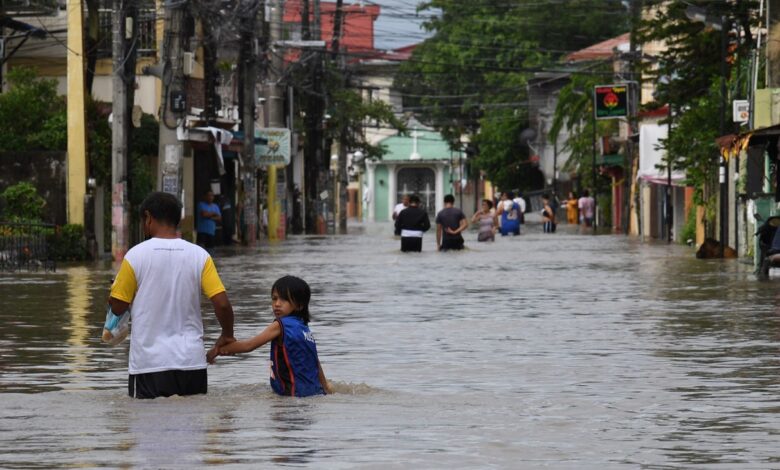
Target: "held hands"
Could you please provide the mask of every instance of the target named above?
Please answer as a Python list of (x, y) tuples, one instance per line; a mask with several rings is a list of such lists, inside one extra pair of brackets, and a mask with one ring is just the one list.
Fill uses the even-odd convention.
[(233, 337), (220, 336), (213, 347), (208, 351), (206, 356), (208, 364), (214, 364), (217, 356), (222, 355), (233, 355), (230, 353), (228, 353), (222, 350), (222, 346), (223, 347), (237, 340)]

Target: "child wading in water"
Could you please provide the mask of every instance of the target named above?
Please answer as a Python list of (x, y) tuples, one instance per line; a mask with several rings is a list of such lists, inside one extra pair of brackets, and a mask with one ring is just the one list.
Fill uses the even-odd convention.
[(315, 342), (308, 325), (310, 317), (308, 306), (311, 295), (310, 286), (303, 280), (293, 276), (284, 276), (276, 281), (272, 288), (272, 307), (275, 320), (259, 334), (252, 338), (234, 342), (224, 346), (212, 348), (206, 356), (211, 364), (217, 355), (228, 355), (253, 351), (271, 341), (271, 351), (270, 355), (272, 364), (270, 381), (272, 389), (279, 395), (302, 397), (321, 394), (331, 393), (331, 389), (325, 377), (319, 361)]

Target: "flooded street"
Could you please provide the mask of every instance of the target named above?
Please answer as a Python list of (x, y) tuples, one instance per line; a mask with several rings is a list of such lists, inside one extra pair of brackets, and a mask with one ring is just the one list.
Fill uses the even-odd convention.
[[(426, 234), (422, 254), (402, 254), (389, 225), (371, 224), (346, 237), (297, 237), (275, 246), (219, 251), (214, 258), (235, 310), (237, 338), (255, 335), (272, 320), (269, 286), (283, 274), (299, 275), (312, 285), (312, 323), (323, 367), (339, 394), (296, 400), (274, 396), (268, 384), (268, 345), (244, 357), (221, 357), (209, 370), (209, 395), (138, 402), (127, 397), (127, 343), (112, 349), (99, 342), (113, 265), (61, 267), (56, 273), (1, 273), (0, 283), (0, 468), (102, 467), (145, 468), (189, 468), (211, 464), (241, 468), (263, 468), (277, 465), (322, 468), (579, 468), (780, 468), (780, 273), (767, 283), (756, 283), (749, 266), (733, 261), (699, 261), (687, 247), (640, 243), (624, 236), (587, 236), (565, 231), (547, 236), (537, 224), (521, 237), (477, 244), (475, 231), (467, 234), (464, 253), (435, 253), (435, 234)], [(219, 330), (209, 303), (204, 304), (208, 346), (216, 339)]]

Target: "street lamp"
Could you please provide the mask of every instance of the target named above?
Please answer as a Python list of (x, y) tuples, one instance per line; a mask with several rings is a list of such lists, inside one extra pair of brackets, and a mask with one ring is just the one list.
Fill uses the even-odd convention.
[[(708, 27), (720, 32), (721, 40), (721, 92), (720, 115), (720, 136), (725, 135), (727, 131), (726, 116), (727, 85), (726, 82), (728, 73), (727, 58), (727, 32), (730, 28), (726, 16), (716, 17), (707, 14), (705, 9), (691, 5), (686, 8), (685, 14), (691, 21), (703, 23)], [(723, 257), (727, 234), (726, 227), (728, 200), (728, 167), (722, 153), (719, 159), (720, 210), (720, 256)]]

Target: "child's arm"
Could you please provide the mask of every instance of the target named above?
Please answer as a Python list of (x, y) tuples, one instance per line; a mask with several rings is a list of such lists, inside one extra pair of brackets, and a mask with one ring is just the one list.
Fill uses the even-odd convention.
[(324, 372), (320, 363), (318, 359), (318, 361), (319, 379), (324, 390), (326, 394), (332, 394), (333, 390), (326, 378), (324, 374)]
[(250, 352), (278, 337), (281, 333), (281, 327), (278, 321), (274, 321), (259, 334), (256, 336), (246, 340), (236, 341), (218, 348), (219, 355), (221, 355)]

